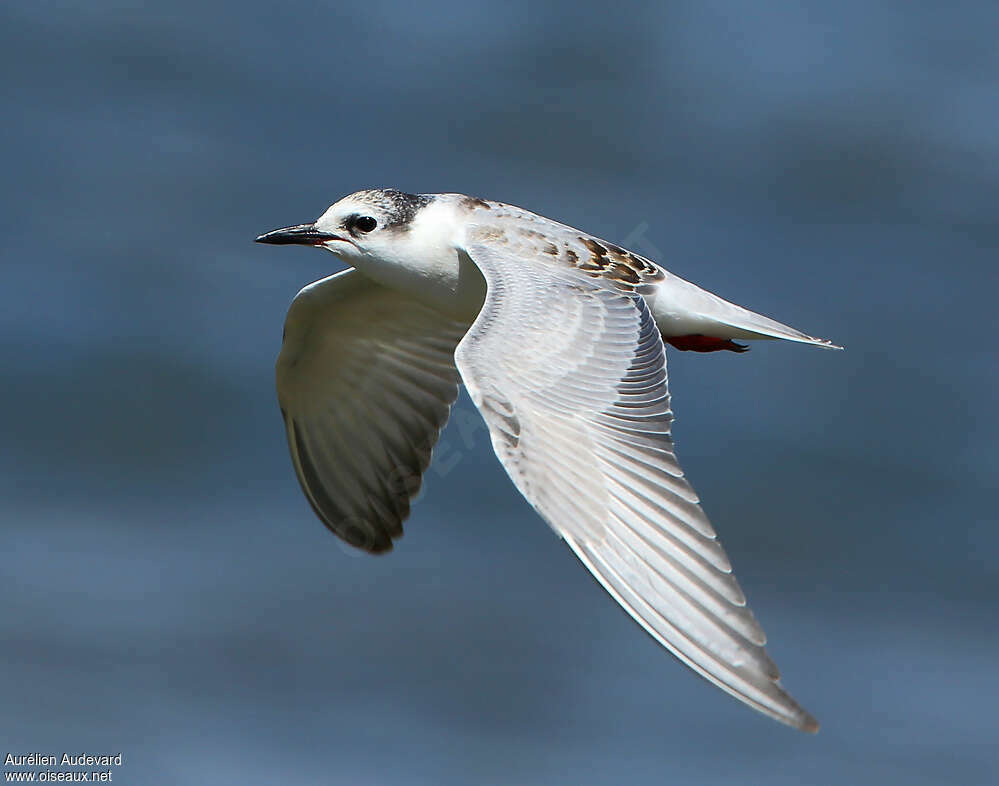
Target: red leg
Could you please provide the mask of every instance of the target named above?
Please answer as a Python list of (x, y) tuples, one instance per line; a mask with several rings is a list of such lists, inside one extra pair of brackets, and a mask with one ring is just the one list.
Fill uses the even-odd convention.
[(742, 353), (748, 351), (749, 347), (732, 341), (699, 334), (682, 336), (664, 337), (665, 341), (676, 348), (683, 351), (710, 352), (724, 350)]

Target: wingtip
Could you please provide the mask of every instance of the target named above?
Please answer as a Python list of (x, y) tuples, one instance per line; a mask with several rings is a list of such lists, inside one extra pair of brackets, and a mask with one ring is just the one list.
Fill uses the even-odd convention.
[(784, 690), (778, 681), (772, 685), (776, 690), (776, 695), (772, 697), (772, 701), (765, 703), (752, 701), (736, 694), (732, 694), (746, 703), (750, 708), (758, 711), (776, 721), (799, 731), (810, 734), (816, 734), (820, 728), (820, 724), (817, 719), (795, 701), (793, 697)]
[(782, 689), (778, 682), (777, 686), (786, 701), (780, 711), (769, 713), (777, 720), (803, 732), (813, 735), (819, 731), (820, 725), (816, 718), (801, 706), (788, 694)]
[(806, 733), (811, 734), (816, 734), (820, 729), (820, 724), (814, 717), (806, 713), (804, 717), (796, 725), (797, 728)]
[(820, 725), (817, 719), (794, 699), (784, 688), (778, 679), (772, 686), (777, 692), (777, 701), (771, 704), (769, 708), (760, 707), (764, 712), (780, 722), (806, 733), (814, 734), (819, 731)]

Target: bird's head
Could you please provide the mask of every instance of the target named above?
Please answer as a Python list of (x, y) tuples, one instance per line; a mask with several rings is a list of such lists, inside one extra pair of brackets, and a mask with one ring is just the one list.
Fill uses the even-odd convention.
[(362, 257), (389, 257), (391, 248), (397, 245), (401, 234), (408, 232), (413, 219), (420, 210), (432, 201), (432, 196), (408, 194), (392, 189), (374, 189), (354, 193), (341, 199), (332, 205), (314, 222), (276, 229), (258, 236), (256, 242), (274, 244), (292, 244), (318, 246), (332, 252), (349, 264)]

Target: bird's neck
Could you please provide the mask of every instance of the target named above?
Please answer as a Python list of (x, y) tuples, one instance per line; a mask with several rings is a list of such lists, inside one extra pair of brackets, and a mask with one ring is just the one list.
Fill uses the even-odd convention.
[(485, 290), (481, 274), (461, 250), (463, 243), (463, 218), (457, 205), (443, 200), (429, 205), (417, 214), (407, 228), (400, 230), (389, 247), (376, 255), (366, 255), (351, 261), (359, 271), (384, 285), (398, 290), (451, 314), (473, 319), (481, 305)]

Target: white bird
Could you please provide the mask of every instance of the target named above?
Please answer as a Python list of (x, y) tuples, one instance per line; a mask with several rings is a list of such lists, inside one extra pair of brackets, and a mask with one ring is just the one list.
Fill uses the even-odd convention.
[(808, 732), (819, 724), (780, 686), (778, 669), (764, 650), (765, 634), (748, 607), (724, 551), (676, 459), (670, 434), (671, 414), (663, 340), (685, 350), (744, 349), (732, 339), (784, 339), (825, 347), (836, 346), (723, 300), (634, 253), (521, 208), (457, 194), (411, 195), (388, 188), (356, 192), (335, 203), (315, 222), (271, 231), (256, 238), (260, 243), (313, 245), (328, 250), (353, 268), (305, 286), (290, 306), (277, 368), (277, 388), (295, 470), (311, 506), (329, 529), (352, 545), (374, 553), (388, 551), (398, 536), (462, 381), (487, 423), (495, 453), (522, 494), (625, 610), (664, 647), (703, 677), (765, 715)]

